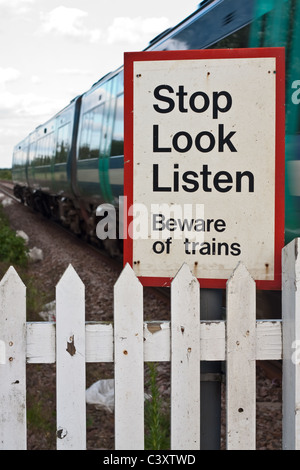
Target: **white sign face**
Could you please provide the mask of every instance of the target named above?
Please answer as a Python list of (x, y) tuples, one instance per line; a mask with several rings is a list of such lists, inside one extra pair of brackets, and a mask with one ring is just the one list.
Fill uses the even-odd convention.
[[(207, 55), (201, 58), (157, 60), (132, 60), (133, 86), (132, 102), (133, 106), (131, 167), (132, 173), (131, 211), (132, 221), (129, 231), (131, 263), (137, 275), (147, 284), (162, 285), (175, 276), (182, 264), (187, 263), (194, 275), (202, 281), (201, 285), (219, 287), (224, 284), (219, 281), (228, 279), (239, 261), (243, 261), (256, 281), (275, 281), (275, 244), (276, 190), (276, 132), (278, 124), (276, 120), (276, 90), (277, 70), (276, 57), (234, 57), (211, 58)], [(281, 216), (281, 231), (283, 235), (283, 210)], [(284, 200), (283, 187), (280, 191)]]

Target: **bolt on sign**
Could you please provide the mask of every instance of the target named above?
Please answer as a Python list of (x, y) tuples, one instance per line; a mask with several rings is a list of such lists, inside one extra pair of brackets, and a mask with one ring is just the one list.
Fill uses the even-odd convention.
[(124, 239), (124, 262), (130, 264), (143, 285), (168, 286), (183, 263), (187, 263), (204, 288), (223, 288), (240, 260), (246, 265), (260, 289), (281, 289), (281, 250), (284, 244), (284, 48), (263, 48), (255, 49), (208, 50), (125, 53), (125, 140), (124, 163), (124, 195), (127, 200)]

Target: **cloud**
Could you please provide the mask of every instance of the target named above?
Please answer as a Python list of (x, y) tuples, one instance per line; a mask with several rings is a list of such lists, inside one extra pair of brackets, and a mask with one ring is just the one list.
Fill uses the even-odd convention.
[(47, 13), (41, 13), (41, 17), (42, 23), (39, 30), (39, 33), (44, 34), (53, 33), (69, 37), (76, 38), (86, 39), (91, 42), (96, 42), (99, 40), (101, 33), (99, 29), (90, 29), (84, 25), (84, 20), (88, 15), (88, 13), (82, 10), (75, 8), (69, 8), (62, 6), (60, 6)]
[(0, 6), (8, 6), (6, 7), (14, 8), (26, 6), (30, 4), (32, 4), (37, 0), (9, 0), (9, 2), (6, 0), (0, 0)]
[(2, 85), (2, 86), (9, 82), (13, 81), (19, 78), (21, 74), (20, 75), (20, 71), (14, 68), (10, 67), (4, 68), (0, 67), (0, 85)]
[(40, 77), (36, 75), (32, 75), (30, 79), (31, 83), (36, 84), (41, 83), (41, 81), (42, 81)]
[(26, 12), (30, 9), (30, 6), (34, 4), (36, 0), (8, 0), (10, 1), (4, 0), (0, 0), (0, 7), (6, 9), (13, 10), (14, 14), (22, 14)]
[(12, 93), (6, 90), (0, 90), (0, 121), (9, 117), (12, 117), (24, 119), (39, 118), (45, 119), (45, 116), (50, 116), (56, 112), (57, 110), (62, 108), (65, 103), (58, 99), (56, 100), (50, 97), (42, 96), (32, 93)]
[(138, 48), (141, 43), (143, 45), (170, 26), (170, 23), (168, 19), (164, 17), (156, 18), (150, 18), (144, 19), (140, 17), (133, 18), (125, 17), (116, 17), (112, 24), (108, 29), (108, 33), (107, 40), (108, 44), (118, 44), (123, 43), (130, 45), (134, 45)]
[(85, 69), (77, 68), (65, 68), (56, 70), (57, 75), (65, 75), (67, 76), (72, 75), (76, 76), (81, 75), (87, 75), (91, 74), (91, 71)]

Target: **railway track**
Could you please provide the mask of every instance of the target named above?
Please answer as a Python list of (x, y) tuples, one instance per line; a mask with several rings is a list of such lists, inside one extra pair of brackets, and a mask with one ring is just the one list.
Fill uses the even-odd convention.
[(13, 189), (13, 184), (8, 181), (0, 181), (0, 192), (1, 192), (5, 195), (14, 200), (17, 202), (21, 202), (14, 196)]

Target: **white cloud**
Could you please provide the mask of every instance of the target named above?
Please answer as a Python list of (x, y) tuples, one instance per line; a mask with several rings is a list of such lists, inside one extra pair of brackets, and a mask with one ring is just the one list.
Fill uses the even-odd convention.
[(4, 68), (0, 67), (0, 85), (3, 85), (14, 80), (18, 79), (20, 76), (21, 75), (19, 70), (16, 69), (11, 67)]
[(0, 0), (0, 6), (3, 6), (12, 8), (16, 8), (26, 6), (34, 3), (37, 0), (8, 0), (10, 1), (4, 0)]
[(39, 32), (43, 34), (53, 33), (74, 38), (84, 38), (91, 42), (96, 42), (100, 37), (101, 33), (99, 29), (90, 29), (84, 25), (84, 19), (88, 17), (88, 13), (80, 9), (74, 8), (69, 8), (62, 6), (60, 6), (47, 13), (41, 13), (41, 17), (42, 23)]
[(32, 75), (30, 81), (31, 79), (31, 83), (36, 84), (41, 83), (41, 79), (40, 77), (36, 75)]
[(59, 109), (63, 107), (63, 103), (60, 99), (55, 100), (50, 97), (36, 95), (32, 92), (20, 94), (12, 93), (3, 89), (0, 93), (0, 119), (6, 119), (13, 116), (17, 118), (27, 119), (42, 116), (44, 120), (45, 116), (50, 116), (53, 114)]
[(0, 7), (6, 9), (13, 10), (14, 14), (23, 14), (29, 10), (30, 6), (34, 4), (36, 0), (8, 0), (10, 1), (4, 0), (0, 0)]
[(145, 45), (155, 36), (169, 27), (170, 23), (168, 19), (164, 17), (156, 18), (150, 18), (144, 19), (140, 17), (133, 18), (125, 17), (116, 17), (112, 24), (108, 29), (108, 35), (107, 40), (108, 44), (118, 44), (120, 43), (133, 44), (138, 47), (140, 44)]
[(85, 69), (69, 68), (64, 68), (62, 69), (58, 69), (56, 72), (57, 74), (62, 75), (83, 75), (88, 75), (92, 72), (90, 71)]

